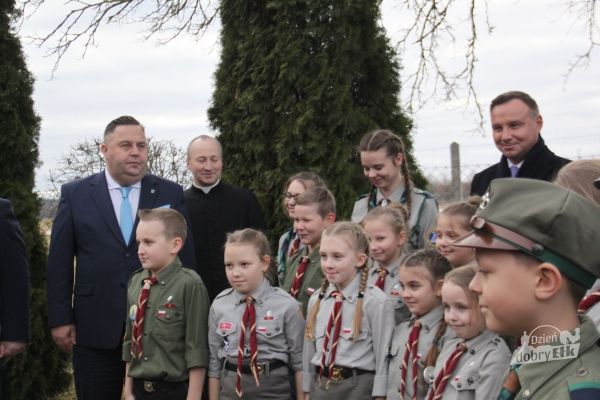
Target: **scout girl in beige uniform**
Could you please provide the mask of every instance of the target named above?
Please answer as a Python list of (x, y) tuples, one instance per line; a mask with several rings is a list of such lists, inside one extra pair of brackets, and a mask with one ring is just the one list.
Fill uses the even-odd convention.
[(402, 323), (395, 327), (389, 353), (390, 358), (388, 374), (388, 389), (387, 400), (408, 399), (424, 399), (428, 389), (428, 385), (423, 378), (423, 371), (425, 367), (435, 365), (439, 351), (448, 339), (454, 338), (453, 332), (447, 332), (446, 324), (443, 320), (443, 310), (441, 302), (441, 289), (445, 274), (451, 270), (451, 266), (446, 259), (434, 250), (419, 250), (406, 257), (400, 269), (399, 277), (403, 292), (403, 298), (412, 315), (411, 320)]
[(349, 222), (339, 222), (325, 229), (320, 246), (321, 265), (326, 279), (319, 291), (313, 294), (309, 302), (307, 323), (303, 355), (303, 390), (306, 394), (305, 399), (317, 400), (326, 399), (363, 400), (373, 397), (379, 399), (385, 398), (387, 377), (387, 349), (393, 327), (392, 305), (386, 295), (377, 287), (367, 288), (367, 261), (368, 241), (360, 226)]
[(407, 246), (411, 250), (423, 247), (427, 238), (435, 226), (438, 213), (437, 202), (431, 193), (414, 187), (411, 180), (403, 142), (401, 138), (388, 130), (375, 130), (364, 135), (359, 144), (360, 160), (364, 175), (371, 182), (372, 187), (369, 193), (359, 196), (354, 205), (351, 219), (355, 222), (361, 222), (368, 212), (378, 206), (385, 206), (391, 203), (400, 203), (406, 206), (409, 212)]
[(292, 399), (291, 370), (297, 387), (301, 389), (302, 339), (304, 324), (299, 303), (283, 290), (271, 287), (264, 275), (270, 266), (269, 243), (263, 234), (252, 229), (245, 229), (228, 235), (225, 247), (225, 265), (228, 281), (232, 287), (219, 294), (212, 304), (209, 315), (209, 338), (210, 358), (208, 374), (209, 378), (209, 396), (210, 400), (225, 399)]
[(377, 207), (370, 211), (363, 221), (362, 225), (369, 240), (369, 251), (373, 264), (370, 269), (367, 286), (377, 286), (388, 295), (393, 305), (395, 325), (410, 319), (410, 312), (402, 299), (402, 292), (398, 278), (398, 274), (401, 260), (406, 241), (406, 225), (407, 211), (405, 207), (398, 203), (394, 203), (387, 207)]
[(503, 339), (496, 334), (486, 329), (485, 319), (480, 309), (476, 294), (468, 289), (468, 285), (475, 275), (475, 268), (471, 266), (463, 266), (451, 271), (446, 275), (442, 289), (442, 297), (445, 321), (458, 337), (446, 343), (441, 351), (434, 368), (429, 367), (423, 374), (430, 384), (427, 400), (454, 400), (493, 399), (497, 398), (509, 369), (511, 354)]

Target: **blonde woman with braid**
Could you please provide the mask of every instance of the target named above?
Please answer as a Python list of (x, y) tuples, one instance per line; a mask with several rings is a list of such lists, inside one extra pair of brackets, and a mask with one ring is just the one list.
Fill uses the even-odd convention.
[(364, 176), (369, 179), (372, 187), (369, 193), (360, 196), (355, 203), (351, 219), (355, 222), (361, 222), (368, 212), (378, 206), (386, 206), (393, 202), (405, 205), (409, 212), (408, 227), (408, 250), (420, 249), (424, 246), (426, 238), (436, 226), (438, 211), (437, 203), (432, 194), (414, 187), (410, 177), (404, 145), (400, 137), (388, 130), (375, 130), (364, 135), (360, 142), (358, 149)]
[(368, 239), (359, 224), (348, 222), (339, 222), (327, 227), (323, 232), (320, 247), (321, 266), (326, 279), (320, 289), (310, 297), (303, 353), (303, 389), (306, 399), (316, 400), (325, 399), (363, 400), (371, 398), (384, 399), (386, 395), (387, 373), (387, 350), (391, 337), (394, 321), (392, 305), (385, 293), (375, 286), (367, 287), (368, 271), (367, 267)]

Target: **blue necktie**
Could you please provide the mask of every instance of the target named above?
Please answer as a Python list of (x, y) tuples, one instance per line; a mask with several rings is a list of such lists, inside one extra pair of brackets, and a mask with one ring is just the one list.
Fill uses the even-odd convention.
[(128, 245), (131, 234), (133, 226), (133, 219), (131, 207), (128, 197), (132, 187), (121, 187), (120, 189), (122, 197), (122, 201), (120, 209), (120, 226), (122, 234), (126, 244)]
[(517, 174), (519, 170), (519, 166), (515, 165), (511, 165), (513, 166), (510, 166), (511, 177), (516, 177)]

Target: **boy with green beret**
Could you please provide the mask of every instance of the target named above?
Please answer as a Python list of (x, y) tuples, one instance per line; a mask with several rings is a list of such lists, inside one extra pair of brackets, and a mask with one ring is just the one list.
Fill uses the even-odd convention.
[(493, 180), (471, 222), (474, 231), (454, 241), (452, 246), (476, 247), (478, 270), (469, 288), (476, 292), (489, 329), (501, 334), (521, 337), (521, 344), (513, 356), (510, 374), (498, 399), (600, 399), (600, 334), (589, 318), (577, 314), (577, 306), (586, 291), (600, 275), (600, 207), (574, 192), (543, 181), (507, 178)]
[(185, 219), (178, 211), (167, 208), (138, 211), (139, 221), (136, 232), (136, 238), (139, 244), (138, 254), (143, 268), (131, 275), (128, 290), (128, 305), (129, 313), (123, 345), (123, 359), (126, 363), (125, 398), (140, 400), (185, 400), (200, 399), (209, 359), (207, 323), (209, 307), (207, 290), (196, 271), (183, 267), (177, 255), (187, 236), (187, 227)]

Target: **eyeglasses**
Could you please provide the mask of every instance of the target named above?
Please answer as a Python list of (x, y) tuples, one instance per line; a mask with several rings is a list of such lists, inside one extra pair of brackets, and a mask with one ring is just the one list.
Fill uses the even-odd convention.
[(300, 193), (295, 194), (288, 192), (287, 191), (284, 195), (284, 197), (286, 200), (290, 200), (292, 199), (296, 200), (300, 194)]

